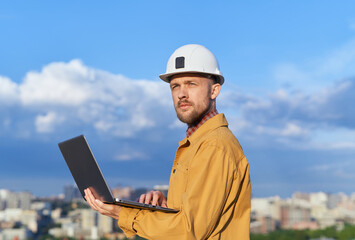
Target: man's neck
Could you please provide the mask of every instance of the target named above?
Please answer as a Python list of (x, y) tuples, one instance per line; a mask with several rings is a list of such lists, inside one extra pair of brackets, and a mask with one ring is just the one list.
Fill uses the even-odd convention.
[(186, 131), (186, 136), (189, 137), (201, 126), (208, 120), (218, 114), (218, 112), (216, 108), (212, 108), (212, 110), (210, 111), (202, 117), (202, 118), (198, 123), (191, 126), (188, 126), (188, 129)]

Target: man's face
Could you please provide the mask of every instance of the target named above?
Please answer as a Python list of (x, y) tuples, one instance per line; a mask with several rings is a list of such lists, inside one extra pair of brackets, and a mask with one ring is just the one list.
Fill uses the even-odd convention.
[(189, 74), (179, 74), (172, 77), (170, 82), (170, 86), (172, 94), (175, 109), (179, 120), (189, 125), (193, 125), (197, 123), (207, 113), (214, 107), (213, 102), (214, 97), (211, 97), (212, 80), (195, 74)]

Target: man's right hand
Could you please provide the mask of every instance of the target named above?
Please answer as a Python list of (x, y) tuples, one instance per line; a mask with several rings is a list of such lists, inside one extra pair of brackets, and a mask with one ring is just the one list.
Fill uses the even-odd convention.
[(88, 188), (84, 190), (85, 194), (85, 198), (87, 202), (93, 210), (95, 210), (104, 215), (114, 218), (118, 220), (121, 209), (121, 207), (117, 205), (111, 204), (106, 204), (99, 200), (95, 198), (90, 189)]
[(140, 204), (141, 203), (150, 204), (156, 206), (167, 207), (167, 200), (162, 193), (163, 192), (157, 191), (151, 191), (145, 194), (142, 194), (139, 199)]

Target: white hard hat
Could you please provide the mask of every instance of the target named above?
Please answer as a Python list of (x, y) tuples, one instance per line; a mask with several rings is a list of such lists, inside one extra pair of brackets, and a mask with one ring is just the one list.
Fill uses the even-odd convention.
[(176, 50), (170, 57), (168, 61), (166, 69), (166, 73), (160, 75), (159, 77), (164, 81), (170, 83), (170, 77), (176, 74), (183, 73), (199, 73), (211, 75), (215, 76), (218, 81), (221, 85), (224, 83), (224, 78), (221, 71), (219, 69), (218, 61), (211, 51), (201, 45), (195, 44), (189, 44), (181, 47)]

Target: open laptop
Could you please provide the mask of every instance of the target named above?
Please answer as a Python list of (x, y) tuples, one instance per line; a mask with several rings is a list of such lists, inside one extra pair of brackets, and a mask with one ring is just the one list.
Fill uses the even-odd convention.
[(80, 191), (83, 197), (85, 196), (84, 189), (89, 188), (95, 197), (105, 203), (118, 205), (126, 207), (151, 210), (156, 211), (161, 211), (169, 213), (176, 213), (178, 210), (145, 204), (133, 201), (114, 198), (106, 182), (91, 150), (84, 136), (82, 135), (65, 141), (58, 144), (62, 154)]

